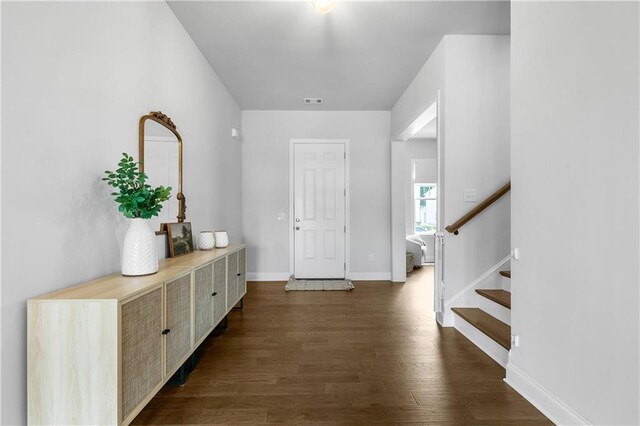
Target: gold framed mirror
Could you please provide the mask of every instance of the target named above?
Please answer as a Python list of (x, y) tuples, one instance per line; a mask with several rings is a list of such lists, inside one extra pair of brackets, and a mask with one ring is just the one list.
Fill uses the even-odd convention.
[(183, 192), (183, 142), (176, 126), (170, 118), (160, 111), (153, 111), (139, 119), (139, 150), (140, 172), (145, 172), (149, 178), (148, 183), (152, 186), (164, 185), (172, 187), (170, 199), (163, 203), (163, 208), (158, 217), (153, 219), (157, 224), (158, 230), (161, 223), (174, 222), (175, 217), (179, 223), (185, 222), (186, 214), (186, 198)]

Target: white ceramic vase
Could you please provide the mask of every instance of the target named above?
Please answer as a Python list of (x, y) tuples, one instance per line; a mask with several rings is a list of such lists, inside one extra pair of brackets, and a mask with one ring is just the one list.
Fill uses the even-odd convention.
[(148, 220), (139, 218), (130, 219), (130, 225), (125, 235), (122, 260), (122, 274), (126, 276), (138, 276), (154, 274), (158, 271), (158, 259), (156, 238), (155, 234), (148, 225)]
[(229, 242), (228, 235), (226, 231), (215, 231), (215, 246), (218, 248), (224, 248), (228, 246)]
[(201, 250), (210, 250), (214, 248), (215, 244), (214, 236), (213, 232), (209, 231), (201, 231), (199, 235), (198, 244), (198, 248)]

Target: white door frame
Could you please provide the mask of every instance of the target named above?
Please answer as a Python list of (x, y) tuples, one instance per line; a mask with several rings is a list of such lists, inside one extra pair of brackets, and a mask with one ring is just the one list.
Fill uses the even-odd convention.
[(350, 161), (350, 139), (310, 139), (290, 138), (289, 143), (289, 253), (290, 266), (289, 269), (289, 274), (294, 276), (295, 260), (295, 239), (294, 230), (295, 226), (294, 209), (294, 190), (294, 171), (295, 163), (294, 148), (295, 144), (343, 144), (346, 158), (345, 159), (345, 187), (346, 191), (345, 204), (345, 223), (346, 227), (345, 238), (345, 279), (350, 279)]
[(437, 96), (436, 138), (437, 146), (437, 160), (436, 164), (437, 170), (437, 218), (434, 254), (434, 310), (436, 313), (436, 318), (442, 325), (443, 321), (444, 299), (444, 204), (444, 195), (443, 150), (443, 129), (441, 92), (438, 89)]

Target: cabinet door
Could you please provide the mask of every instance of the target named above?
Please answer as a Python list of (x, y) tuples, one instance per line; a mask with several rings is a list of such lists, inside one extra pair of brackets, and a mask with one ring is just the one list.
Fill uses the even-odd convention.
[(189, 274), (172, 281), (165, 284), (166, 310), (165, 334), (166, 338), (165, 345), (166, 366), (165, 375), (172, 375), (180, 366), (183, 359), (191, 350), (191, 275)]
[(226, 259), (222, 258), (214, 262), (214, 292), (215, 296), (213, 297), (214, 301), (214, 324), (218, 324), (223, 319), (227, 312), (226, 297), (227, 299), (226, 282)]
[(228, 291), (227, 300), (227, 308), (230, 309), (238, 302), (238, 273), (238, 256), (237, 251), (233, 253), (228, 255), (227, 258), (227, 293)]
[(162, 359), (162, 315), (163, 311), (162, 288), (159, 288), (123, 304), (121, 310), (122, 394), (122, 421), (161, 383), (163, 378)]
[(214, 315), (213, 308), (214, 299), (213, 278), (213, 264), (211, 263), (198, 269), (194, 273), (194, 309), (195, 323), (194, 325), (195, 339), (196, 344), (211, 331), (213, 327)]
[(242, 298), (246, 293), (246, 252), (244, 248), (238, 252), (238, 299)]

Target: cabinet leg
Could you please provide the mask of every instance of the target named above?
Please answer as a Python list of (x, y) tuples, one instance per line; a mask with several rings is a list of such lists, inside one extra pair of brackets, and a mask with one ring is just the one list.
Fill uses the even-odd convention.
[(168, 382), (172, 384), (177, 384), (181, 386), (185, 384), (186, 380), (187, 373), (186, 370), (186, 363), (181, 366), (177, 372), (177, 380), (172, 380)]
[(228, 328), (227, 323), (227, 317), (225, 316), (215, 327), (211, 334), (214, 336), (218, 336), (222, 334)]
[(191, 364), (191, 371), (194, 371), (197, 363), (197, 360), (196, 351), (194, 351), (190, 358)]
[(234, 307), (231, 309), (236, 310), (242, 310), (243, 308), (243, 303), (244, 297), (240, 299), (239, 305), (238, 307)]
[(186, 366), (184, 365), (182, 365), (179, 371), (179, 385), (184, 385), (186, 381)]

